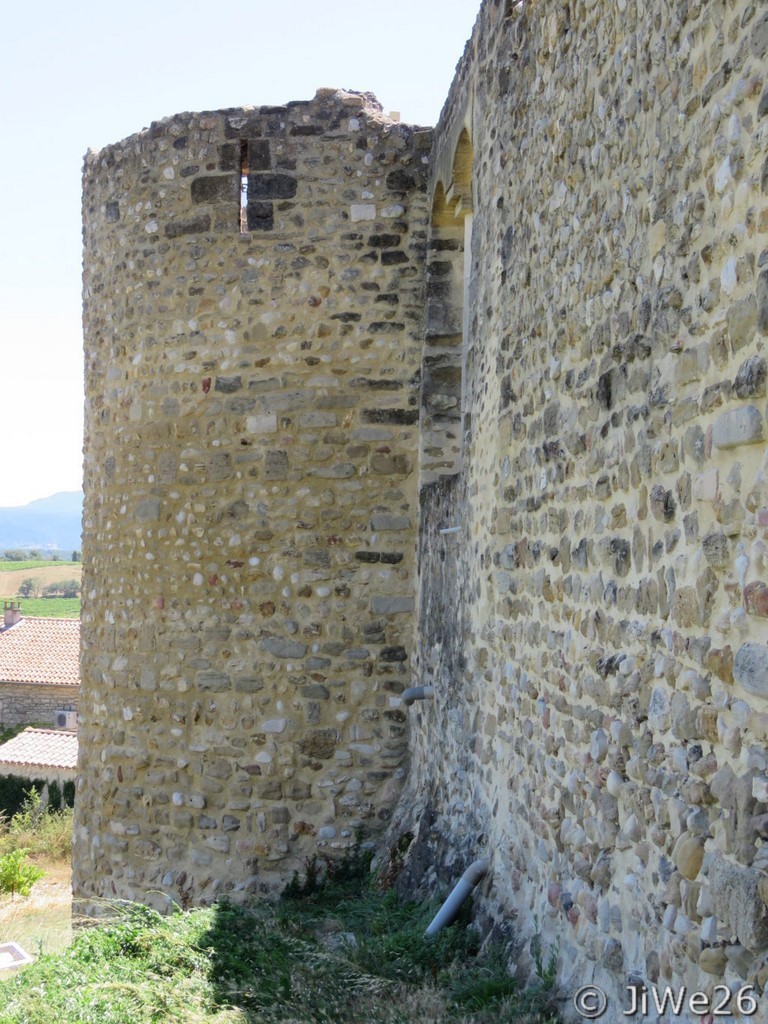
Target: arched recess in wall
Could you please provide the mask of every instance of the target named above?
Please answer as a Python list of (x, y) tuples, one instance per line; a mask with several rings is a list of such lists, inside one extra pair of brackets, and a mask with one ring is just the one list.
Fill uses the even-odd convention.
[(463, 128), (455, 149), (450, 182), (447, 187), (438, 179), (433, 199), (427, 263), (427, 319), (422, 371), (421, 484), (431, 483), (440, 477), (458, 474), (462, 467), (464, 437), (470, 425), (465, 399), (468, 340), (467, 320), (472, 220), (471, 184), (472, 176), (472, 146), (468, 130)]

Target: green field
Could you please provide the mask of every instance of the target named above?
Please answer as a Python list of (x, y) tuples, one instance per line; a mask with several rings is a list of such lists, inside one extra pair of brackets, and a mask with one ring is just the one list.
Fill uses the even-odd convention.
[(73, 565), (80, 565), (79, 561), (74, 563), (64, 559), (54, 560), (35, 559), (19, 561), (7, 561), (0, 558), (0, 572), (6, 572), (22, 570), (34, 570), (52, 566)]
[(35, 617), (80, 619), (81, 602), (79, 598), (20, 598), (19, 600), (22, 616), (29, 618)]

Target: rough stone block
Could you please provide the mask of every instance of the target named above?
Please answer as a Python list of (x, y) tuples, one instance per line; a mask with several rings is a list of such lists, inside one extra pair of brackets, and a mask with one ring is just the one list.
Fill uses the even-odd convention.
[(248, 231), (271, 231), (274, 227), (274, 208), (272, 202), (249, 200), (247, 205), (246, 218)]
[(258, 434), (269, 433), (273, 433), (277, 431), (277, 416), (274, 414), (267, 414), (247, 416), (246, 426), (249, 433)]
[(143, 521), (150, 521), (159, 519), (161, 503), (159, 498), (149, 498), (138, 503), (136, 507), (136, 518)]
[(396, 614), (414, 611), (415, 603), (412, 597), (381, 597), (372, 598), (372, 610), (374, 614)]
[(209, 214), (204, 214), (197, 217), (188, 219), (171, 221), (165, 225), (164, 232), (167, 238), (173, 239), (187, 235), (204, 233), (210, 231), (211, 225), (211, 219)]
[(294, 198), (297, 191), (297, 179), (286, 174), (268, 173), (256, 173), (248, 175), (247, 192), (249, 207), (252, 201), (286, 199)]
[(768, 645), (751, 642), (741, 645), (735, 657), (733, 665), (733, 680), (749, 692), (768, 699)]
[(298, 641), (291, 640), (278, 637), (266, 637), (262, 639), (262, 646), (273, 655), (280, 658), (303, 658), (307, 651), (307, 645)]
[(720, 924), (720, 934), (725, 937), (735, 936), (743, 947), (756, 951), (764, 950), (768, 941), (768, 909), (759, 894), (759, 884), (762, 874), (757, 870), (734, 863), (719, 855), (713, 856), (709, 870), (709, 877), (714, 905), (714, 910)]
[(236, 206), (239, 199), (239, 181), (237, 176), (232, 174), (194, 178), (191, 185), (191, 198), (194, 203), (216, 204), (221, 203), (231, 203)]
[(297, 744), (298, 748), (303, 755), (315, 759), (328, 759), (334, 755), (338, 739), (336, 729), (326, 729), (311, 730), (308, 735), (300, 739)]
[(734, 381), (734, 392), (738, 398), (743, 399), (765, 397), (766, 389), (767, 363), (764, 357), (754, 356), (741, 364)]
[(763, 440), (763, 417), (759, 410), (753, 405), (745, 406), (722, 413), (715, 422), (713, 430), (713, 445), (720, 449), (728, 449), (743, 445), (757, 443)]
[(411, 523), (409, 516), (385, 513), (375, 513), (371, 519), (371, 529), (377, 532), (390, 531), (398, 531), (410, 529)]
[(269, 140), (263, 139), (249, 139), (247, 143), (247, 166), (249, 172), (266, 171), (271, 168), (271, 159), (270, 144)]
[(374, 220), (376, 216), (376, 208), (375, 204), (352, 204), (350, 208), (350, 220), (354, 222)]

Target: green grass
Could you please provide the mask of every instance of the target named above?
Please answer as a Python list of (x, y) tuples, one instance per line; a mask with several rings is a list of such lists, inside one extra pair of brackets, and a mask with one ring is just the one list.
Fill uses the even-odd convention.
[[(71, 901), (65, 898), (39, 900), (33, 888), (33, 898), (0, 897), (0, 943), (11, 941), (18, 943), (22, 949), (36, 957), (44, 953), (64, 951), (72, 942), (72, 922)], [(69, 865), (61, 862), (44, 862), (37, 862), (43, 868), (45, 881), (53, 879), (62, 887), (69, 884)]]
[(18, 598), (20, 605), (22, 615), (27, 618), (37, 617), (54, 618), (80, 618), (81, 606), (81, 598)]
[(5, 572), (23, 570), (33, 570), (52, 566), (75, 565), (81, 563), (72, 563), (69, 559), (49, 560), (38, 559), (7, 561), (0, 558), (0, 572)]
[(0, 1024), (173, 1024), (413, 1024), (553, 1024), (549, 991), (540, 986), (518, 993), (507, 971), (505, 953), (496, 947), (479, 957), (477, 934), (460, 923), (428, 939), (423, 934), (436, 906), (400, 901), (393, 892), (381, 892), (353, 873), (352, 877), (334, 877), (327, 884), (295, 885), (292, 896), (272, 905), (264, 900), (242, 908), (225, 903), (185, 912), (176, 906), (167, 918), (136, 904), (114, 907), (111, 922), (79, 932), (66, 953), (44, 956), (13, 978), (0, 983)]
[(73, 811), (70, 807), (59, 811), (45, 811), (33, 817), (24, 808), (9, 821), (0, 815), (0, 857), (19, 849), (28, 849), (33, 857), (61, 860), (69, 860), (71, 856), (73, 827)]

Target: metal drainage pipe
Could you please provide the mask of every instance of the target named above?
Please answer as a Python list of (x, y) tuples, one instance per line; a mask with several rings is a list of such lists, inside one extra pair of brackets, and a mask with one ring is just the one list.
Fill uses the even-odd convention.
[(426, 930), (425, 935), (431, 935), (451, 924), (455, 920), (464, 901), (478, 883), (486, 874), (490, 865), (490, 858), (483, 858), (475, 861), (468, 867)]
[(414, 701), (423, 699), (432, 698), (434, 695), (434, 686), (417, 686), (406, 689), (401, 695), (401, 699), (406, 705), (410, 706)]

